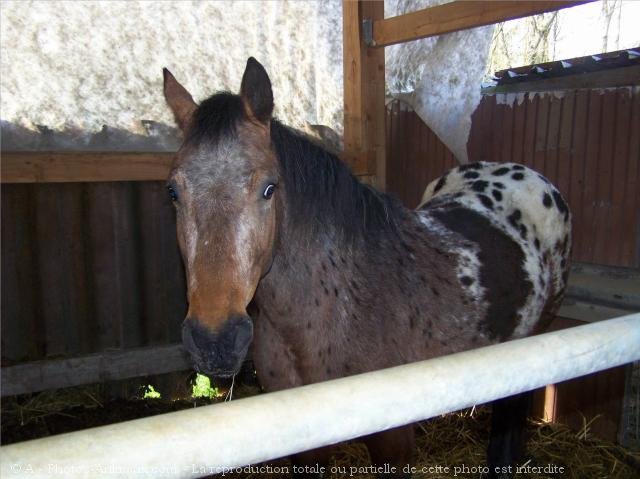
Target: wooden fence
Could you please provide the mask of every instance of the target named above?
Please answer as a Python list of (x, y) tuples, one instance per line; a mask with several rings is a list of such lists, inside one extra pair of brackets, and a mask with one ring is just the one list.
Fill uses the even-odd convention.
[[(620, 88), (571, 90), (559, 92), (485, 95), (473, 116), (468, 151), (470, 161), (513, 161), (528, 165), (548, 177), (559, 189), (568, 202), (573, 213), (573, 261), (605, 265), (639, 268), (640, 262), (640, 87)], [(447, 149), (414, 112), (397, 100), (388, 106), (387, 125), (387, 188), (410, 207), (417, 204), (426, 185), (456, 163)]]

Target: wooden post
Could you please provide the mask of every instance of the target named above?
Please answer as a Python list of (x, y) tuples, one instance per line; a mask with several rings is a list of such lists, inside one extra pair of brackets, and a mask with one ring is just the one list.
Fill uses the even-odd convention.
[(363, 37), (363, 23), (365, 19), (373, 21), (384, 19), (384, 2), (374, 1), (357, 1), (343, 0), (344, 120), (344, 158), (357, 175), (376, 175), (376, 186), (384, 190), (386, 169), (385, 160), (385, 72), (384, 49), (367, 47)]

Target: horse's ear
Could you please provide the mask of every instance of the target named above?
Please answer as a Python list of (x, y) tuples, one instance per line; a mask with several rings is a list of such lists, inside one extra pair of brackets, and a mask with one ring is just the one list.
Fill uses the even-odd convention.
[(246, 68), (242, 79), (240, 93), (242, 99), (246, 110), (249, 116), (264, 124), (268, 124), (271, 118), (274, 106), (272, 89), (270, 80), (266, 71), (262, 65), (254, 58), (250, 57), (247, 62)]
[(189, 126), (193, 113), (197, 107), (190, 93), (179, 83), (168, 69), (163, 68), (164, 84), (164, 96), (169, 106), (172, 110), (177, 124), (184, 133)]

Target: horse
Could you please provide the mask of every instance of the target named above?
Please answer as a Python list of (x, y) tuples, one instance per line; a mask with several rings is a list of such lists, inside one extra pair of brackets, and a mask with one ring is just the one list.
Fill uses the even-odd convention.
[[(164, 95), (184, 136), (166, 185), (175, 205), (178, 241), (185, 267), (189, 308), (182, 327), (183, 342), (199, 371), (214, 377), (234, 377), (251, 347), (258, 380), (267, 393), (445, 355), (523, 337), (542, 331), (554, 316), (566, 288), (571, 229), (570, 211), (559, 192), (546, 178), (520, 164), (464, 163), (428, 186), (421, 207), (411, 211), (392, 198), (359, 181), (337, 155), (273, 118), (274, 99), (269, 75), (257, 60), (248, 58), (238, 94), (220, 92), (197, 104), (188, 91), (164, 68)], [(508, 465), (519, 459), (527, 400), (521, 396), (496, 401), (487, 461), (493, 468)], [(411, 424), (364, 437), (373, 464), (400, 467), (410, 463), (415, 441)], [(331, 450), (326, 448), (293, 455), (291, 464), (301, 466), (326, 464)], [(251, 317), (246, 310), (250, 302), (256, 307)]]

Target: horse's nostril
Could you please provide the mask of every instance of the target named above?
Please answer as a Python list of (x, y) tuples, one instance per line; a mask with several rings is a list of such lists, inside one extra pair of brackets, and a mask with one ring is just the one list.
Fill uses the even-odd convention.
[(251, 320), (248, 318), (243, 318), (241, 322), (238, 322), (236, 328), (234, 344), (234, 348), (236, 351), (240, 351), (244, 350), (248, 346), (251, 341), (252, 337), (253, 328)]
[(239, 356), (243, 358), (252, 339), (253, 328), (251, 320), (248, 316), (235, 316), (226, 321), (215, 331), (211, 330), (192, 317), (184, 321), (182, 333), (184, 347), (191, 352), (194, 358), (209, 359), (217, 358), (215, 362), (234, 362)]

